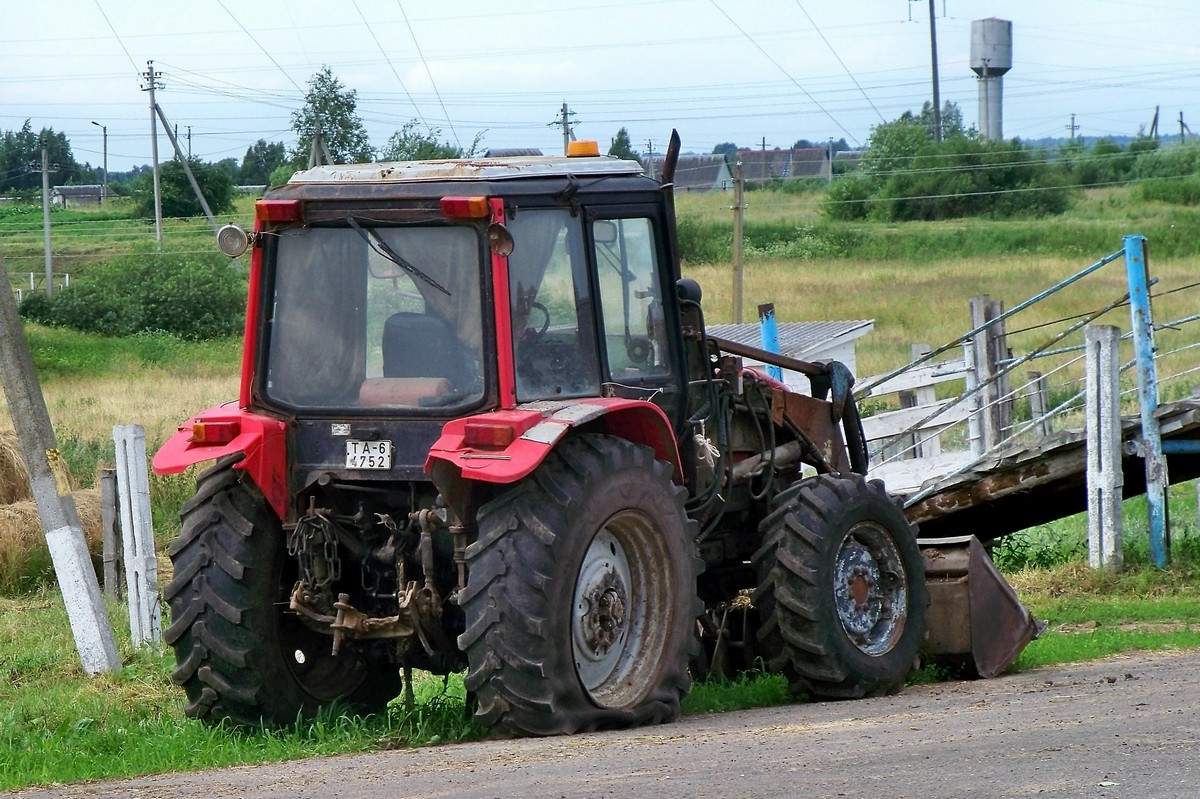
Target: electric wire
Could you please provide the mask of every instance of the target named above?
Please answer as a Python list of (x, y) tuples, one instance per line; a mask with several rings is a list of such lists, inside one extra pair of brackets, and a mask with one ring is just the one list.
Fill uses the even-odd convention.
[(397, 0), (397, 5), (403, 17), (413, 42), (437, 99), (456, 144), (461, 151), (462, 148), (454, 124), (446, 108), (427, 60), (421, 48), (412, 25), (401, 1)]

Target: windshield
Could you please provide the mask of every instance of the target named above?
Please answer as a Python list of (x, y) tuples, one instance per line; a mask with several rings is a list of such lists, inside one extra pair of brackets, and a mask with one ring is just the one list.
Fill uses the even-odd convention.
[(483, 396), (480, 240), (476, 228), (464, 226), (376, 227), (363, 218), (348, 218), (346, 227), (324, 227), (282, 231), (275, 249), (272, 302), (267, 334), (266, 396), (284, 406), (311, 409), (369, 408), (446, 412), (477, 403)]

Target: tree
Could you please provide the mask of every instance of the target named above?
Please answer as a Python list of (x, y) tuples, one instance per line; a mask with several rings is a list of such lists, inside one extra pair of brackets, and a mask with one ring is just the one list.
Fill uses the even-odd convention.
[(36, 134), (32, 131), (30, 120), (26, 119), (20, 131), (5, 131), (0, 138), (0, 191), (39, 191), (41, 186), (41, 142), (45, 138), (51, 170), (50, 180), (52, 185), (88, 183), (96, 181), (96, 175), (89, 165), (81, 165), (74, 158), (70, 143), (65, 134), (46, 127)]
[[(941, 114), (941, 122), (942, 138), (947, 139), (958, 136), (966, 136), (967, 132), (963, 125), (963, 118), (959, 106), (953, 102), (948, 100), (943, 103)], [(931, 102), (927, 101), (923, 105), (920, 113), (917, 119), (932, 133), (934, 128), (933, 109)]]
[[(182, 167), (178, 161), (172, 161), (161, 166), (160, 175), (163, 217), (189, 217), (203, 215), (203, 209), (195, 195)], [(233, 210), (234, 183), (227, 169), (217, 165), (206, 165), (194, 158), (189, 160), (189, 166), (214, 215)], [(135, 213), (144, 218), (154, 218), (154, 203), (152, 173), (143, 173), (136, 179), (135, 190), (138, 196)]]
[(630, 137), (626, 128), (622, 127), (611, 141), (610, 147), (608, 151), (608, 155), (640, 163), (640, 159), (633, 151)]
[[(432, 127), (427, 134), (420, 131), (417, 120), (413, 119), (404, 124), (402, 128), (394, 132), (379, 155), (380, 161), (412, 161), (456, 158), (464, 156), (463, 148), (439, 140), (440, 129)], [(471, 149), (466, 155), (473, 155), (482, 134), (476, 136)]]
[(260, 138), (256, 143), (247, 150), (240, 167), (238, 175), (240, 185), (268, 185), (273, 171), (283, 165), (287, 158), (286, 148), (283, 142), (269, 143)]
[(730, 155), (736, 153), (738, 150), (738, 146), (732, 142), (724, 142), (715, 146), (712, 151), (712, 154)]
[(356, 111), (356, 90), (346, 88), (334, 75), (330, 67), (326, 65), (309, 79), (304, 107), (292, 113), (292, 127), (297, 135), (297, 144), (292, 153), (293, 162), (301, 166), (308, 162), (313, 140), (320, 131), (333, 161), (337, 163), (366, 162), (373, 160), (373, 152), (363, 123)]

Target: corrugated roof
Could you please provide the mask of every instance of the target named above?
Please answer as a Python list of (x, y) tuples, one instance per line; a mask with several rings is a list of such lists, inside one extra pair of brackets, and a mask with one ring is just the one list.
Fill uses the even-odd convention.
[[(836, 340), (848, 337), (854, 339), (872, 331), (874, 320), (849, 320), (842, 321), (787, 322), (777, 324), (780, 354), (797, 359), (804, 360), (807, 354), (820, 350)], [(761, 348), (761, 331), (759, 323), (710, 325), (706, 329), (709, 335), (730, 340), (743, 345)]]

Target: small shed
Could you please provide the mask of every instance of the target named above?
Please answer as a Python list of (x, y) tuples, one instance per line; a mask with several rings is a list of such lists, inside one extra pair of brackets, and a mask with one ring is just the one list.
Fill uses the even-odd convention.
[[(873, 330), (873, 320), (850, 320), (846, 321), (784, 322), (777, 323), (777, 330), (780, 354), (799, 360), (809, 361), (836, 360), (847, 366), (852, 373), (857, 373), (855, 341)], [(761, 328), (758, 323), (708, 325), (707, 334), (748, 346), (762, 348)], [(783, 370), (783, 382), (793, 389), (806, 394), (810, 393), (808, 379), (798, 372)], [(763, 369), (762, 363), (746, 359), (743, 366)]]
[(51, 201), (53, 205), (65, 208), (92, 206), (100, 206), (102, 194), (105, 199), (111, 198), (114, 194), (101, 185), (97, 184), (87, 184), (85, 185), (68, 185), (52, 187), (51, 196)]

